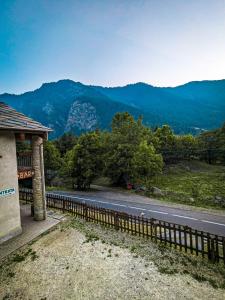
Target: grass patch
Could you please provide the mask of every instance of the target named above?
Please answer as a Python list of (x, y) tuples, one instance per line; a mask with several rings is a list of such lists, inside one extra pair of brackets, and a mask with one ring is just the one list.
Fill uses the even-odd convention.
[(74, 193), (74, 189), (70, 186), (46, 186), (46, 191), (47, 191), (49, 192), (58, 190), (59, 191), (73, 191)]
[(16, 254), (13, 258), (12, 261), (15, 262), (21, 262), (25, 260), (26, 259), (25, 255)]
[(99, 237), (97, 235), (90, 233), (86, 233), (86, 238), (85, 242), (87, 243), (90, 242), (94, 242), (99, 240)]
[(25, 260), (32, 252), (32, 249), (31, 248), (26, 251), (27, 252), (22, 253), (18, 253), (13, 256), (12, 259), (13, 262), (21, 262)]
[(92, 184), (105, 187), (112, 187), (113, 185), (111, 180), (109, 179), (111, 178), (105, 177), (100, 177), (96, 179), (95, 179)]
[[(79, 191), (78, 189), (74, 188), (73, 188), (69, 185), (70, 186), (66, 185), (60, 186), (56, 186), (52, 185), (54, 186), (46, 186), (46, 190), (47, 192), (56, 191), (63, 191), (72, 192)], [(97, 191), (97, 190), (93, 188), (90, 188), (86, 190), (84, 191)]]
[(31, 248), (29, 249), (25, 252), (15, 254), (12, 258), (12, 262), (16, 262), (18, 263), (26, 260), (26, 259), (29, 255), (32, 261), (33, 261), (38, 258), (38, 254), (37, 256), (36, 251), (33, 251)]
[(31, 254), (31, 260), (34, 261), (35, 260), (39, 257), (36, 253), (36, 251), (32, 251)]
[(35, 261), (38, 257), (38, 256), (35, 251), (30, 248), (28, 250), (27, 247), (23, 250), (19, 250), (16, 254), (11, 255), (1, 262), (0, 269), (0, 282), (5, 280), (9, 280), (16, 276), (16, 265), (25, 261), (26, 261), (26, 259), (30, 258), (31, 261)]
[[(150, 191), (153, 186), (160, 188), (163, 191), (164, 195), (156, 197), (162, 200), (208, 208), (219, 208), (225, 209), (225, 201), (216, 201), (215, 197), (219, 197), (225, 200), (225, 167), (212, 165), (197, 161), (191, 161), (189, 162), (184, 162), (174, 165), (167, 166), (162, 174), (154, 177), (147, 182), (147, 186)], [(146, 196), (155, 196), (150, 192), (146, 192)]]
[(6, 275), (8, 275), (8, 277), (12, 278), (16, 275), (15, 274), (14, 272), (10, 272)]

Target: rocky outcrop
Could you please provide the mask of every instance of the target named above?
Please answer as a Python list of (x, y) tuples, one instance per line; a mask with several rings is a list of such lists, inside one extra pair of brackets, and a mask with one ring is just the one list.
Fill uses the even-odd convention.
[(53, 105), (52, 105), (48, 102), (46, 102), (45, 106), (43, 106), (42, 110), (48, 115), (50, 115), (53, 111)]
[(158, 196), (164, 196), (165, 194), (162, 190), (156, 187), (152, 187), (151, 191), (153, 195)]
[(223, 207), (225, 207), (225, 198), (221, 196), (216, 195), (213, 200), (214, 203)]
[(93, 130), (96, 128), (97, 124), (97, 114), (96, 110), (94, 106), (87, 102), (81, 102), (77, 100), (71, 105), (65, 129), (65, 131), (70, 131), (75, 128), (79, 129), (81, 131), (88, 131)]

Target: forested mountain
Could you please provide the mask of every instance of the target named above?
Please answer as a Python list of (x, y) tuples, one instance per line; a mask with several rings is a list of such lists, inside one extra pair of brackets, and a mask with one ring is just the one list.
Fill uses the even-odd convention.
[(225, 80), (215, 81), (211, 81), (191, 82), (184, 85), (173, 88), (164, 88), (156, 87), (143, 83), (132, 84), (122, 87), (107, 88), (96, 86), (88, 86), (81, 83), (70, 80), (61, 80), (57, 82), (45, 83), (39, 89), (19, 95), (5, 94), (0, 95), (0, 100), (5, 102), (18, 110), (52, 128), (54, 131), (51, 138), (57, 137), (65, 132), (71, 131), (77, 134), (98, 128), (105, 129), (109, 129), (112, 117), (117, 112), (129, 111), (136, 119), (141, 114), (144, 118), (144, 124), (151, 126), (156, 126), (168, 123), (174, 129), (176, 133), (196, 133), (200, 130), (208, 130), (220, 127), (225, 120)]
[(225, 119), (225, 80), (220, 80), (218, 81), (209, 81), (191, 82), (184, 85), (173, 88), (164, 88), (156, 87), (143, 83), (131, 84), (123, 87), (109, 88), (95, 87), (97, 91), (99, 91), (116, 101), (132, 105), (137, 108), (147, 111), (160, 116), (162, 120), (169, 123), (178, 132), (195, 132), (198, 128), (206, 130), (219, 127), (221, 126)]
[(19, 95), (4, 94), (0, 95), (0, 100), (10, 105), (19, 111), (33, 118), (54, 130), (54, 132), (50, 134), (50, 138), (54, 138), (59, 136), (66, 132), (73, 132), (78, 135), (84, 132), (93, 130), (97, 128), (106, 129), (110, 128), (112, 118), (116, 112), (130, 112), (136, 119), (142, 114), (148, 126), (160, 124), (160, 118), (148, 112), (142, 111), (126, 104), (115, 102), (105, 95), (93, 88), (84, 85), (78, 82), (74, 82), (70, 80), (61, 80), (57, 82), (43, 84), (39, 89)]

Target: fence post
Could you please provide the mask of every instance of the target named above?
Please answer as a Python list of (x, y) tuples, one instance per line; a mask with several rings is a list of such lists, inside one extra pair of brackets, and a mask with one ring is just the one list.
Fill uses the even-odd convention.
[(211, 234), (207, 233), (207, 247), (208, 255), (208, 259), (211, 260), (211, 242), (210, 235)]
[(114, 213), (114, 221), (115, 229), (118, 230), (119, 230), (119, 217), (118, 213)]
[(151, 225), (152, 229), (151, 234), (153, 239), (154, 237), (155, 241), (156, 243), (157, 241), (157, 224), (155, 223), (156, 219), (152, 218), (150, 219), (151, 221)]
[(189, 227), (188, 226), (184, 226), (183, 231), (184, 229), (183, 233), (184, 231), (184, 242), (185, 252), (186, 254), (188, 249), (187, 238), (187, 232)]
[(88, 220), (88, 207), (86, 203), (85, 202), (83, 209), (84, 207), (84, 217), (87, 222)]
[(65, 200), (63, 199), (62, 198), (63, 202), (63, 214), (65, 211)]
[(210, 260), (213, 262), (215, 262), (215, 253), (214, 240), (212, 237), (210, 240)]
[(222, 246), (223, 252), (222, 250), (223, 254), (223, 260), (225, 266), (225, 239), (223, 236), (222, 238)]

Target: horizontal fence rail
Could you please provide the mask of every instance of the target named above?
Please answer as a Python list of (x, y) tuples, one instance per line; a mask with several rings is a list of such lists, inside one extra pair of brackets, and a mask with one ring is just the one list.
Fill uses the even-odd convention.
[[(155, 219), (150, 219), (99, 207), (88, 205), (85, 203), (75, 201), (69, 197), (46, 192), (46, 197), (47, 207), (61, 210), (64, 214), (68, 212), (81, 217), (88, 221), (96, 222), (109, 227), (136, 235), (149, 238), (157, 243), (158, 242), (162, 242), (167, 245), (176, 249), (199, 256), (200, 255), (204, 258), (206, 258), (211, 261), (216, 262), (222, 261), (225, 265), (225, 237), (212, 234), (190, 228), (190, 227)], [(33, 194), (31, 189), (20, 189), (20, 199), (26, 201), (26, 203), (32, 202)]]

